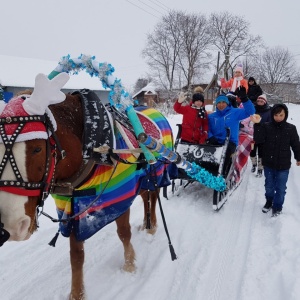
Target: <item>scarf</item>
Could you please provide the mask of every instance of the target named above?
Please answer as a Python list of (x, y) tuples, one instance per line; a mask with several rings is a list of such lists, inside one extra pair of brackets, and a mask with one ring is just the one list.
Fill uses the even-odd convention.
[(234, 79), (231, 87), (231, 91), (235, 92), (235, 91), (240, 85), (240, 81), (244, 78), (241, 76), (239, 77), (234, 77)]

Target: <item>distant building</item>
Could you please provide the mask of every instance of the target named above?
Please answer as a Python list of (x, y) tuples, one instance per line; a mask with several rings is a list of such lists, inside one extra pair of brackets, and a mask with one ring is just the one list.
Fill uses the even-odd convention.
[[(15, 94), (26, 89), (33, 89), (36, 75), (40, 73), (47, 75), (57, 66), (58, 62), (52, 61), (46, 61), (44, 60), (0, 55), (0, 86), (3, 90), (3, 95), (6, 102)], [(66, 93), (70, 93), (76, 90), (84, 89), (84, 88), (92, 90), (96, 93), (103, 103), (107, 103), (108, 99), (109, 89), (104, 89), (99, 79), (94, 77), (92, 78), (87, 73), (82, 71), (77, 75), (71, 75), (69, 80), (62, 91)]]

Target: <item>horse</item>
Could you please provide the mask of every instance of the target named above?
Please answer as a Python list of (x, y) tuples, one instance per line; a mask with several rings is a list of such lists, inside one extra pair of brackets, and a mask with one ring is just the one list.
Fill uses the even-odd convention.
[[(1, 136), (0, 153), (2, 160), (0, 167), (0, 247), (6, 240), (15, 241), (27, 240), (37, 229), (37, 223), (40, 210), (49, 193), (55, 199), (60, 225), (60, 233), (69, 238), (71, 271), (72, 275), (69, 299), (85, 299), (85, 292), (83, 275), (84, 255), (84, 240), (90, 237), (107, 224), (114, 221), (117, 225), (117, 233), (124, 247), (124, 262), (123, 269), (128, 272), (136, 271), (134, 247), (131, 243), (130, 206), (139, 192), (143, 200), (145, 209), (142, 229), (146, 229), (147, 219), (151, 210), (149, 233), (154, 234), (157, 226), (155, 207), (160, 185), (168, 184), (159, 180), (166, 171), (165, 163), (150, 165), (144, 162), (140, 165), (140, 154), (133, 153), (137, 143), (126, 124), (114, 119), (118, 114), (113, 115), (109, 108), (102, 105), (99, 99), (94, 97), (91, 107), (99, 104), (105, 115), (100, 117), (86, 112), (87, 108), (83, 101), (81, 93), (64, 94), (60, 91), (69, 78), (65, 72), (50, 80), (43, 74), (37, 75), (33, 92), (15, 97), (6, 104), (0, 102), (0, 132)], [(172, 132), (166, 119), (157, 110), (139, 107), (139, 116), (149, 123), (169, 147), (173, 147)], [(91, 117), (101, 123), (96, 131), (101, 132), (101, 139), (119, 149), (121, 153), (116, 156), (111, 147), (109, 153), (96, 154), (93, 150), (98, 137), (86, 132), (87, 123), (94, 127)], [(154, 183), (149, 180), (150, 170), (156, 170)], [(91, 194), (92, 190), (97, 191), (96, 196)], [(85, 91), (84, 97), (91, 91)], [(103, 218), (97, 222), (97, 217)], [(109, 123), (112, 127), (108, 131)], [(91, 227), (96, 228), (91, 232)]]

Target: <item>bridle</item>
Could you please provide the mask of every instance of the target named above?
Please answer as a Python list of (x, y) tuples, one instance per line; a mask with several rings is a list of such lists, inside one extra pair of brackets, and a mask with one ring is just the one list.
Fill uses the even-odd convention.
[[(61, 148), (60, 144), (54, 131), (53, 125), (47, 114), (42, 115), (8, 117), (0, 118), (0, 133), (5, 150), (0, 166), (0, 191), (4, 191), (13, 194), (31, 197), (39, 197), (38, 206), (43, 206), (44, 200), (46, 199), (50, 192), (54, 183), (54, 179), (55, 167), (58, 161), (57, 149), (59, 150), (61, 159), (65, 158), (65, 152)], [(46, 149), (47, 153), (45, 173), (42, 180), (39, 182), (32, 182), (24, 181), (18, 167), (12, 150), (17, 138), (26, 124), (31, 122), (39, 122), (43, 123), (48, 137), (46, 141)], [(8, 162), (9, 162), (16, 178), (16, 180), (8, 180), (2, 178), (4, 169)], [(4, 126), (10, 124), (19, 124), (9, 139)]]

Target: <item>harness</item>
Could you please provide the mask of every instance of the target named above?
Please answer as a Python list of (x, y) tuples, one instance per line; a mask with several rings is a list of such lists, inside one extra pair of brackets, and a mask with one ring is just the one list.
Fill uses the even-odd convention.
[[(61, 155), (61, 159), (65, 157), (65, 153), (61, 148), (57, 138), (54, 132), (53, 126), (47, 114), (43, 115), (21, 116), (0, 118), (0, 134), (5, 147), (5, 151), (0, 166), (0, 191), (4, 191), (10, 193), (23, 196), (34, 197), (40, 197), (39, 202), (39, 206), (43, 206), (43, 203), (49, 194), (54, 181), (54, 177), (55, 167), (57, 163), (57, 147)], [(38, 182), (30, 182), (23, 179), (18, 167), (12, 150), (17, 138), (22, 131), (23, 127), (30, 122), (40, 122), (44, 124), (48, 137), (46, 144), (47, 157), (46, 162), (45, 173), (42, 180)], [(9, 161), (10, 164), (16, 179), (14, 180), (9, 180), (2, 178), (4, 170)], [(10, 124), (18, 124), (18, 125), (9, 139), (4, 126)]]

